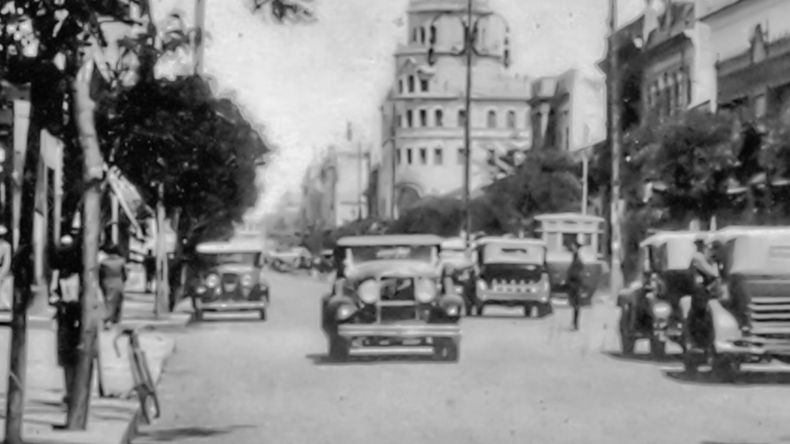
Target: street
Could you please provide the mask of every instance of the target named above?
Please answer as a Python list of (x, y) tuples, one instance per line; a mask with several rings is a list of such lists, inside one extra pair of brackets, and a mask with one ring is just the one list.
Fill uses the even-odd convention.
[[(558, 306), (553, 316), (539, 320), (522, 318), (520, 310), (491, 308), (485, 318), (464, 318), (461, 363), (450, 364), (411, 359), (364, 360), (338, 364), (325, 361), (326, 344), (318, 323), (319, 298), (329, 285), (305, 277), (273, 274), (270, 278), (273, 302), (268, 322), (258, 321), (253, 315), (241, 321), (226, 319), (191, 325), (177, 335), (177, 352), (167, 365), (159, 390), (165, 414), (151, 428), (142, 428), (134, 444), (170, 442), (189, 443), (505, 443), (790, 443), (789, 413), (790, 371), (781, 366), (748, 367), (736, 384), (717, 383), (704, 373), (695, 382), (684, 379), (679, 361), (670, 355), (666, 362), (652, 362), (647, 358), (625, 359), (617, 356), (616, 309), (611, 301), (600, 301), (583, 313), (580, 332), (569, 331), (570, 310)], [(644, 356), (647, 346), (640, 343), (637, 350)]]

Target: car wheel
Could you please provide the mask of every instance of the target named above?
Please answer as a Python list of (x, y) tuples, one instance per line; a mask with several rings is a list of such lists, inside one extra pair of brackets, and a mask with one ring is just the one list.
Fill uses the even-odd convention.
[(194, 321), (199, 322), (203, 320), (203, 311), (199, 309), (195, 309), (193, 313), (193, 315)]
[(259, 312), (260, 319), (263, 321), (266, 321), (267, 319), (267, 310), (265, 309), (261, 309)]
[(347, 340), (341, 337), (334, 337), (329, 339), (329, 357), (334, 361), (343, 361), (348, 359), (350, 352), (350, 346)]
[(477, 316), (483, 316), (484, 312), (484, 307), (486, 307), (482, 304), (477, 304), (476, 307)]
[(719, 356), (714, 354), (711, 360), (711, 370), (715, 377), (723, 381), (730, 382), (734, 382), (740, 370), (740, 363), (735, 359)]
[(650, 340), (650, 352), (653, 359), (659, 360), (665, 358), (666, 354), (666, 342), (663, 341), (653, 336)]
[(456, 339), (444, 339), (442, 340), (435, 340), (435, 356), (440, 360), (448, 362), (458, 362), (460, 358), (460, 340)]
[(542, 318), (547, 316), (553, 313), (553, 308), (551, 304), (552, 303), (544, 303), (546, 304), (542, 304), (538, 305), (538, 317)]
[(630, 310), (628, 306), (622, 307), (619, 325), (619, 329), (621, 345), (621, 351), (623, 355), (628, 356), (632, 355), (634, 353), (635, 343), (635, 339), (631, 331), (628, 319), (630, 314)]
[(466, 316), (474, 316), (475, 312), (475, 308), (474, 304), (470, 303), (466, 303), (465, 306), (465, 310)]
[(523, 308), (524, 313), (524, 317), (528, 318), (531, 317), (532, 313), (533, 306), (531, 305), (525, 305)]

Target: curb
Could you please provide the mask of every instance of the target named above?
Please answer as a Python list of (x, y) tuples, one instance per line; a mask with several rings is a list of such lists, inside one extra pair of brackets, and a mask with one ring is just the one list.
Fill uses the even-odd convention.
[[(153, 326), (155, 330), (163, 331), (173, 328), (181, 328), (190, 324), (192, 320), (191, 314), (187, 313), (173, 313), (167, 321), (162, 322), (157, 320), (145, 321), (140, 322), (144, 324)], [(121, 444), (131, 444), (132, 440), (138, 435), (138, 427), (142, 417), (141, 407), (138, 405), (127, 426), (122, 434), (118, 443)], [(178, 351), (177, 345), (174, 341), (173, 347), (170, 353), (161, 360), (161, 370), (156, 381), (153, 382), (158, 387), (161, 380), (166, 372), (167, 363)]]

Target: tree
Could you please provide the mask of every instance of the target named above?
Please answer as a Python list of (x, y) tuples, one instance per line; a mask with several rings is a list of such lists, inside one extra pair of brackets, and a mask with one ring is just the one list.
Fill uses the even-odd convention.
[(734, 173), (735, 159), (733, 147), (737, 139), (732, 119), (728, 116), (713, 114), (707, 111), (690, 111), (662, 124), (655, 132), (655, 141), (649, 145), (642, 168), (642, 176), (653, 178), (666, 187), (661, 193), (661, 201), (671, 220), (684, 220), (691, 216), (707, 222), (719, 209), (728, 207), (730, 201), (727, 192), (727, 183)]
[(459, 199), (443, 197), (428, 197), (419, 201), (405, 211), (389, 228), (389, 232), (401, 234), (414, 234), (425, 233), (443, 236), (458, 236), (463, 220), (463, 203)]

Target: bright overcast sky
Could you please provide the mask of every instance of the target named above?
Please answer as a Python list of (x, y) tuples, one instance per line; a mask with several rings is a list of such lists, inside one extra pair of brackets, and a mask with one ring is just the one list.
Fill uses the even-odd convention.
[[(393, 76), (393, 52), (397, 43), (406, 41), (405, 19), (408, 0), (315, 0), (319, 22), (310, 25), (282, 26), (248, 12), (249, 0), (207, 0), (206, 26), (209, 37), (206, 52), (206, 71), (215, 77), (221, 89), (233, 91), (252, 119), (266, 127), (266, 137), (279, 147), (279, 153), (269, 166), (265, 175), (265, 194), (259, 203), (258, 214), (272, 210), (285, 191), (299, 186), (314, 149), (323, 149), (330, 144), (343, 142), (346, 121), (353, 122), (355, 136), (370, 144), (378, 143), (379, 123), (378, 109)], [(509, 19), (512, 35), (513, 71), (535, 76), (555, 74), (574, 66), (590, 72), (604, 54), (609, 0), (490, 0), (490, 4)], [(645, 0), (619, 0), (620, 23), (630, 20), (641, 11)], [(192, 0), (160, 0), (180, 6), (191, 15)]]

